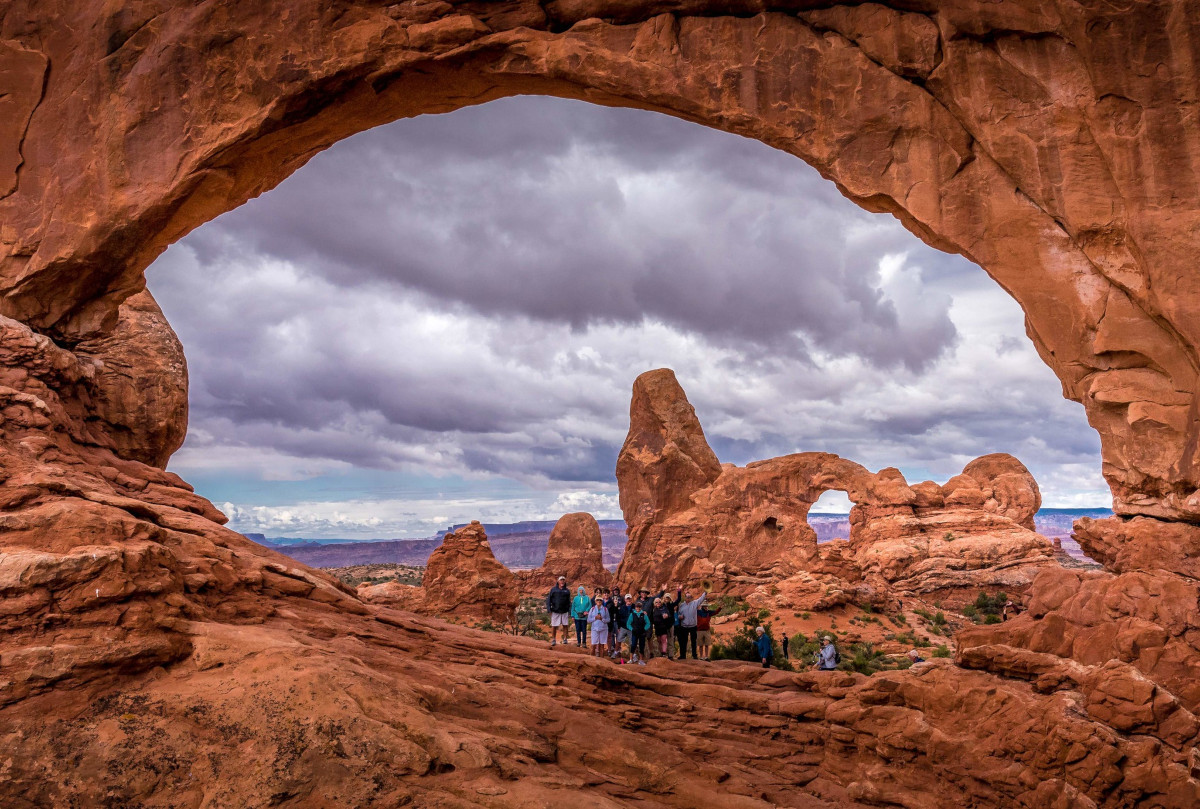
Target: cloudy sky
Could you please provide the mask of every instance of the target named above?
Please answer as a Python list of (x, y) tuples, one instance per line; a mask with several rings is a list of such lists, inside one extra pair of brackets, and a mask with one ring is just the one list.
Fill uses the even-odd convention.
[(148, 272), (149, 284), (186, 347), (191, 377), (191, 420), (187, 442), (170, 465), (230, 515), (232, 528), (275, 536), (359, 538), (425, 536), (452, 522), (554, 519), (566, 511), (590, 510), (599, 518), (619, 518), (613, 469), (627, 427), (630, 386), (639, 372), (665, 366), (675, 369), (721, 461), (739, 463), (796, 451), (833, 451), (874, 469), (897, 465), (910, 480), (945, 480), (981, 453), (1010, 451), (1032, 468), (1048, 506), (1109, 505), (1099, 468), (1099, 440), (1024, 335), (1021, 311), (977, 266), (926, 247), (889, 216), (862, 212), (800, 160), (752, 141), (652, 113), (546, 98), (511, 98), (449, 114), (401, 121), (358, 135), (324, 152), (273, 191), (208, 224), (168, 250)]

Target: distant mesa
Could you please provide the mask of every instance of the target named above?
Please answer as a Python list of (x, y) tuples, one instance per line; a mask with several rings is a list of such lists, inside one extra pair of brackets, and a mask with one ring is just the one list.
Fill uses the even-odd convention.
[[(633, 385), (629, 432), (617, 462), (617, 478), (630, 540), (616, 578), (625, 585), (708, 579), (725, 592), (749, 593), (757, 587), (798, 577), (791, 589), (802, 604), (822, 602), (830, 589), (845, 593), (846, 600), (886, 600), (891, 592), (973, 594), (981, 587), (1003, 587), (1014, 593), (1027, 588), (1040, 568), (1053, 563), (1053, 544), (1032, 529), (1042, 499), (1036, 481), (1020, 461), (1007, 454), (989, 454), (973, 461), (943, 486), (929, 481), (910, 486), (896, 468), (872, 473), (859, 464), (829, 453), (798, 453), (739, 466), (719, 463), (681, 386), (668, 368), (642, 374)], [(827, 490), (844, 490), (854, 504), (849, 517), (849, 541), (821, 544), (807, 520), (809, 509)]]

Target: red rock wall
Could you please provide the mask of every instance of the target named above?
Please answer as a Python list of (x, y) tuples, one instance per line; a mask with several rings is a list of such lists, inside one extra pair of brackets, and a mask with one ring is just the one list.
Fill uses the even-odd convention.
[[(1197, 398), (1200, 129), (1195, 126), (1200, 3), (1054, 4), (1031, 1), (832, 5), (758, 0), (588, 0), (376, 4), (355, 0), (222, 3), (145, 0), (120, 4), (13, 0), (0, 6), (0, 417), (0, 802), (11, 805), (488, 803), (519, 807), (562, 797), (649, 806), (742, 805), (1196, 806), (1199, 800), (1193, 691), (1200, 641), (1177, 610), (1195, 608), (1191, 558), (1200, 519)], [(1095, 521), (1082, 530), (1113, 570), (1064, 584), (1051, 569), (1034, 581), (1033, 608), (1014, 623), (965, 636), (957, 662), (871, 678), (780, 678), (733, 667), (721, 677), (613, 672), (603, 661), (562, 663), (538, 649), (361, 604), (328, 579), (253, 546), (218, 525), (224, 517), (161, 466), (182, 436), (182, 364), (168, 327), (143, 298), (143, 270), (172, 240), (275, 185), (321, 148), (373, 125), (523, 92), (654, 109), (764, 141), (809, 162), (864, 208), (892, 213), (926, 242), (975, 260), (1024, 307), (1030, 339), (1099, 432), (1117, 513), (1158, 519)], [(679, 491), (690, 494), (725, 473), (683, 446), (697, 476)], [(153, 360), (129, 365), (113, 341), (127, 333)], [(597, 754), (595, 738), (616, 739), (619, 754)], [(938, 494), (918, 483), (913, 507)]]

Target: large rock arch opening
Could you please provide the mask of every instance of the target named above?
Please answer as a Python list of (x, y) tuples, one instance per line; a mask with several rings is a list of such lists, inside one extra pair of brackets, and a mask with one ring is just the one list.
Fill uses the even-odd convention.
[[(1081, 537), (1115, 574), (1057, 570), (1037, 576), (1031, 611), (1001, 630), (974, 629), (960, 641), (959, 668), (937, 663), (910, 680), (824, 681), (741, 679), (763, 702), (694, 692), (745, 749), (775, 751), (783, 769), (727, 772), (719, 783), (656, 739), (680, 786), (626, 767), (626, 781), (690, 802), (716, 788), (758, 796), (767, 770), (788, 784), (828, 780), (835, 800), (1052, 805), (1195, 804), (1197, 727), (1194, 560), (1200, 517), (1197, 397), (1200, 277), (1193, 269), (1200, 213), (1195, 173), (1200, 137), (1187, 112), (1196, 99), (1197, 13), (1192, 5), (1137, 4), (1125, 10), (1025, 3), (812, 6), (808, 2), (418, 2), (383, 6), (362, 2), (77, 4), (68, 10), (17, 0), (0, 9), (0, 488), (1, 594), (0, 707), (20, 744), (62, 751), (58, 758), (104, 763), (113, 730), (150, 703), (144, 738), (201, 764), (231, 803), (293, 798), (297, 788), (242, 763), (267, 762), (291, 740), (270, 690), (302, 681), (318, 693), (295, 708), (333, 723), (350, 711), (371, 721), (355, 738), (393, 752), (386, 774), (354, 761), (336, 774), (337, 800), (368, 803), (378, 780), (430, 775), (420, 790), (462, 790), (455, 769), (478, 775), (486, 795), (551, 766), (578, 773), (588, 744), (549, 727), (581, 727), (553, 677), (475, 676), (480, 650), (446, 627), (368, 609), (329, 579), (265, 552), (219, 526), (222, 516), (161, 466), (180, 440), (182, 356), (168, 324), (143, 292), (143, 269), (174, 239), (277, 183), (321, 148), (374, 124), (527, 92), (651, 109), (761, 140), (807, 161), (862, 207), (892, 213), (927, 243), (975, 260), (1023, 306), (1030, 338), (1102, 436), (1105, 470), (1121, 519), (1088, 523)], [(51, 784), (36, 764), (18, 760), (8, 780), (30, 806), (62, 802), (67, 795), (135, 803), (151, 794), (187, 791), (167, 764), (136, 748), (126, 758), (143, 780), (94, 765), (77, 784)], [(248, 713), (269, 705), (257, 726), (274, 734), (256, 754), (179, 729), (216, 705), (241, 738), (258, 738)], [(649, 689), (628, 688), (637, 709), (599, 720), (613, 733), (676, 714)], [(760, 712), (779, 716), (781, 744), (762, 749)], [(88, 707), (53, 699), (73, 687), (107, 696)], [(196, 715), (174, 689), (183, 681), (205, 690)], [(551, 787), (531, 780), (509, 803), (546, 798)], [(246, 650), (290, 673), (267, 681)], [(227, 677), (265, 698), (230, 701)], [(420, 665), (429, 643), (443, 646), (442, 669)], [(506, 750), (523, 754), (515, 770), (486, 763)], [(376, 709), (402, 689), (403, 718)], [(529, 671), (489, 650), (493, 671)], [(702, 457), (687, 473), (708, 482), (714, 467)], [(970, 766), (944, 765), (947, 738)], [(200, 742), (225, 752), (224, 759), (192, 755)], [(303, 787), (327, 789), (305, 764)], [(51, 711), (69, 711), (51, 732), (44, 721)], [(537, 692), (527, 711), (512, 696)], [(458, 687), (479, 700), (463, 710)], [(353, 677), (329, 661), (352, 659)], [(341, 740), (312, 738), (336, 752)]]
[[(1174, 191), (1190, 178), (1195, 139), (1168, 108), (1180, 96), (1134, 70), (1109, 70), (1115, 62), (1186, 53), (1187, 25), (1164, 9), (1133, 15), (981, 7), (900, 12), (880, 5), (807, 9), (804, 4), (509, 3), (374, 7), (352, 3), (230, 10), (165, 4), (108, 16), (97, 10), (75, 10), (74, 37), (52, 33), (33, 5), (15, 4), (4, 16), (5, 78), (17, 123), (5, 144), (12, 167), (0, 205), (0, 312), (68, 346), (113, 329), (120, 302), (141, 289), (143, 269), (165, 246), (207, 220), (274, 186), (315, 152), (349, 134), (396, 118), (455, 108), (518, 93), (550, 94), (657, 110), (764, 141), (806, 160), (864, 208), (894, 213), (921, 239), (976, 261), (1023, 305), (1030, 337), (1103, 437), (1106, 475), (1119, 513), (1188, 520), (1197, 519), (1196, 331), (1184, 233), (1197, 214)], [(1170, 167), (1173, 182), (1155, 181), (1157, 166)], [(1176, 58), (1178, 87), (1192, 78)]]

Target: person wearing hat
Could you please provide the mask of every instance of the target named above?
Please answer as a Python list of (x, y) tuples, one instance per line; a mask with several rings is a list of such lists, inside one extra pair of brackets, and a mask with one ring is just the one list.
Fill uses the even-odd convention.
[(818, 662), (817, 667), (821, 670), (836, 670), (837, 666), (840, 661), (840, 657), (834, 645), (831, 637), (827, 635), (822, 638), (822, 646), (818, 654)]
[(617, 641), (620, 619), (618, 614), (623, 603), (620, 588), (613, 586), (605, 602), (610, 617), (608, 639), (608, 649), (610, 658), (615, 658), (619, 649)]
[(556, 645), (558, 633), (561, 627), (563, 645), (567, 645), (569, 637), (570, 616), (572, 597), (567, 585), (567, 580), (565, 576), (559, 576), (556, 584), (549, 592), (546, 602), (546, 607), (551, 619), (551, 646)]

